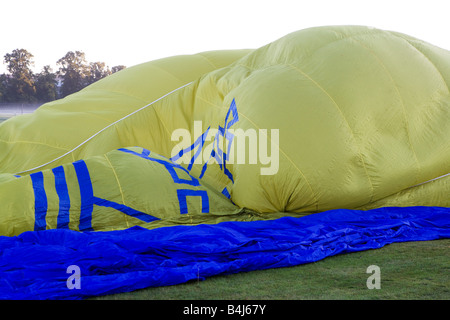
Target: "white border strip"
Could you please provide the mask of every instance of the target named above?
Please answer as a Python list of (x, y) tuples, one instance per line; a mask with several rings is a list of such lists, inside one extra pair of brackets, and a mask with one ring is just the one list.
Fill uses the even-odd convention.
[(413, 186), (409, 187), (408, 189), (423, 185), (430, 182), (440, 179), (445, 177), (450, 176), (450, 173), (446, 173), (448, 174), (445, 174), (436, 178), (429, 180)]
[(85, 144), (96, 136), (110, 127), (125, 119), (142, 110), (150, 106), (164, 98), (177, 91), (193, 83), (194, 82), (190, 82), (164, 95), (150, 103), (144, 106), (137, 110), (136, 110), (120, 119), (110, 124), (94, 134), (87, 139), (71, 150), (60, 156), (48, 162), (34, 168), (23, 171), (16, 173), (17, 174), (21, 174), (35, 170), (48, 165), (68, 155)]

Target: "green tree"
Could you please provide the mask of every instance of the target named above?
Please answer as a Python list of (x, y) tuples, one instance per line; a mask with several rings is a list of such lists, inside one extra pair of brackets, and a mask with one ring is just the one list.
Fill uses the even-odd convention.
[(119, 65), (117, 66), (113, 66), (111, 69), (111, 73), (113, 73), (117, 72), (126, 68), (127, 67), (123, 65)]
[(4, 102), (6, 101), (7, 85), (7, 75), (5, 74), (1, 74), (0, 77), (0, 103)]
[(61, 94), (63, 98), (68, 95), (76, 92), (82, 89), (87, 85), (90, 72), (90, 68), (86, 61), (84, 52), (78, 51), (69, 51), (66, 55), (57, 61), (57, 63), (60, 67), (58, 73), (58, 74), (62, 79)]
[(6, 100), (10, 102), (30, 102), (35, 100), (34, 96), (36, 91), (33, 78), (33, 73), (30, 67), (34, 64), (33, 60), (33, 55), (24, 49), (14, 49), (11, 53), (7, 53), (4, 57), (4, 63), (7, 64), (7, 68), (11, 75), (11, 77), (6, 77)]
[(43, 69), (39, 74), (35, 75), (36, 99), (40, 102), (46, 102), (55, 100), (57, 98), (56, 75), (52, 70), (49, 65), (45, 65)]
[(88, 65), (90, 66), (89, 71), (88, 84), (91, 84), (111, 74), (111, 72), (104, 62), (92, 62)]

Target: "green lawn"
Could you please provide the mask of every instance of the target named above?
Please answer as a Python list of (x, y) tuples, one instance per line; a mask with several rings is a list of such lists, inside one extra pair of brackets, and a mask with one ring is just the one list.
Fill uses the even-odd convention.
[[(360, 300), (373, 299), (396, 300), (450, 300), (450, 257), (449, 253), (450, 245), (450, 238), (432, 241), (398, 243), (392, 244), (379, 249), (334, 256), (315, 263), (307, 264), (294, 267), (256, 271), (231, 275), (219, 276), (209, 278), (204, 281), (194, 281), (174, 286), (143, 289), (132, 292), (93, 298), (92, 299), (143, 300), (186, 300), (300, 300), (304, 299), (321, 300)], [(381, 289), (368, 289), (366, 284), (368, 277), (372, 275), (365, 272), (370, 265), (377, 265), (380, 269)]]

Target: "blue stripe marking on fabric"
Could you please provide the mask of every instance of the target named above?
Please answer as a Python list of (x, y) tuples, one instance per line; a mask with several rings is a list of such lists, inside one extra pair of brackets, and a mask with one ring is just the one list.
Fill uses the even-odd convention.
[(194, 155), (191, 159), (188, 167), (188, 171), (191, 171), (193, 165), (200, 154), (202, 150), (207, 136), (210, 129), (210, 127), (208, 127), (206, 131), (196, 140), (192, 146), (191, 150), (194, 150), (197, 146), (197, 150)]
[(146, 149), (143, 148), (142, 155), (148, 157), (150, 155), (150, 151)]
[(215, 149), (214, 151), (214, 147), (211, 151), (210, 155), (208, 159), (204, 164), (202, 168), (201, 173), (199, 177), (201, 179), (204, 175), (206, 171), (208, 163), (211, 158), (213, 158), (217, 159)]
[(46, 216), (48, 208), (47, 196), (45, 191), (44, 184), (44, 178), (42, 172), (37, 172), (30, 175), (30, 179), (31, 177), (35, 198), (35, 218), (34, 231), (40, 231), (46, 229)]
[(182, 189), (178, 189), (177, 191), (178, 201), (179, 199), (180, 213), (183, 214), (187, 214), (188, 212), (187, 201), (187, 196), (199, 196), (201, 197), (202, 205), (202, 213), (208, 213), (209, 211), (209, 200), (207, 192), (204, 190), (198, 190)]
[(226, 187), (222, 190), (222, 194), (224, 194), (229, 200), (231, 197), (231, 196)]
[[(238, 115), (236, 103), (234, 97), (227, 113), (225, 121), (225, 125), (226, 129), (228, 129), (239, 120), (239, 115)], [(228, 118), (230, 114), (231, 111), (233, 118), (230, 122), (228, 122)]]
[[(174, 182), (180, 184), (186, 184), (194, 186), (199, 186), (200, 184), (198, 180), (194, 177), (190, 175), (188, 171), (184, 168), (178, 165), (173, 164), (168, 162), (157, 159), (148, 159), (162, 164), (163, 164), (171, 176)], [(187, 174), (190, 179), (190, 180), (180, 178), (177, 173), (176, 174), (175, 168), (181, 169), (183, 171)]]
[(203, 148), (203, 146), (205, 142), (210, 129), (210, 127), (208, 127), (206, 131), (198, 137), (192, 145), (184, 149), (180, 150), (177, 154), (170, 158), (171, 161), (175, 161), (182, 157), (184, 154), (193, 150), (197, 149), (191, 159), (188, 166), (187, 171), (191, 171), (193, 165), (200, 154)]
[(80, 190), (81, 202), (80, 220), (79, 227), (79, 231), (93, 231), (92, 224), (92, 216), (94, 201), (93, 189), (89, 171), (86, 164), (82, 159), (73, 163), (76, 173), (78, 180)]
[[(231, 154), (231, 146), (233, 142), (235, 135), (229, 131), (230, 127), (239, 121), (239, 116), (236, 105), (235, 99), (233, 99), (226, 116), (225, 121), (224, 127), (218, 125), (218, 130), (214, 138), (213, 143), (213, 148), (208, 159), (203, 166), (199, 178), (201, 179), (205, 173), (208, 163), (211, 158), (214, 158), (219, 165), (220, 169), (223, 170), (227, 177), (234, 183), (234, 178), (232, 174), (226, 167), (226, 163), (229, 159), (229, 155)], [(224, 137), (224, 142), (226, 142), (227, 148), (226, 152), (224, 152), (219, 144), (220, 142), (220, 136)], [(230, 113), (233, 118), (229, 121)]]
[(57, 194), (59, 198), (59, 210), (57, 220), (57, 229), (64, 228), (69, 228), (70, 214), (69, 212), (70, 208), (70, 196), (69, 196), (67, 184), (64, 169), (62, 166), (52, 169), (55, 179), (55, 186)]
[[(138, 156), (147, 160), (153, 161), (158, 163), (164, 165), (167, 170), (171, 176), (174, 182), (180, 184), (186, 184), (194, 186), (200, 186), (198, 179), (189, 174), (188, 170), (180, 165), (179, 165), (168, 160), (167, 161), (160, 159), (153, 158), (149, 157), (150, 151), (145, 149), (141, 154), (134, 151), (123, 148), (117, 150)], [(177, 168), (183, 171), (188, 175), (189, 179), (183, 179), (179, 177), (174, 168)]]
[(157, 220), (161, 220), (158, 218), (150, 215), (140, 211), (134, 209), (125, 205), (114, 202), (104, 199), (96, 197), (94, 197), (94, 204), (99, 206), (106, 207), (110, 207), (123, 213), (130, 216), (138, 219), (145, 222), (151, 222)]
[(226, 166), (226, 161), (224, 164), (224, 172), (227, 177), (232, 181), (233, 184), (234, 182), (234, 178), (232, 174), (228, 169)]
[(143, 158), (148, 160), (149, 159), (150, 151), (146, 149), (143, 148), (142, 154), (135, 151), (124, 148), (119, 148), (118, 150), (123, 152), (135, 155)]

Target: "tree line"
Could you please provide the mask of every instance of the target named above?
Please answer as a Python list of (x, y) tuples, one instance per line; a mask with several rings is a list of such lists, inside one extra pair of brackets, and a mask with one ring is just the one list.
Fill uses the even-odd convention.
[(55, 100), (76, 92), (93, 83), (109, 75), (125, 68), (125, 66), (120, 65), (110, 68), (103, 62), (86, 62), (85, 53), (81, 51), (70, 51), (63, 57), (57, 61), (58, 70), (54, 73), (49, 65), (44, 66), (40, 73), (33, 73), (31, 68), (34, 64), (33, 55), (25, 49), (16, 49), (9, 53), (5, 54), (3, 62), (6, 64), (8, 72), (0, 75), (0, 103), (34, 103), (39, 102), (43, 103)]

